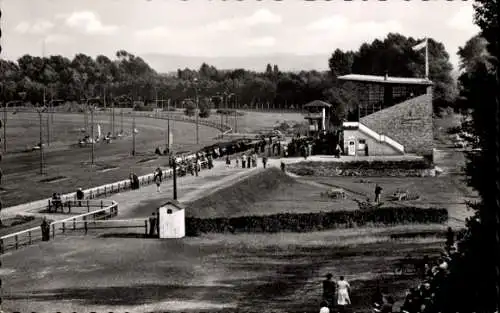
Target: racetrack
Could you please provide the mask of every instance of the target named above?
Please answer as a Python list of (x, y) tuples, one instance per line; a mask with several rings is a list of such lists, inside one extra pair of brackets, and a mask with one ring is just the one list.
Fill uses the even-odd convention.
[[(156, 166), (164, 166), (167, 162), (166, 156), (147, 161), (155, 157), (154, 152), (155, 147), (165, 148), (167, 121), (145, 117), (136, 117), (136, 128), (139, 132), (136, 136), (136, 157), (131, 156), (132, 144), (132, 136), (117, 140), (110, 144), (96, 143), (94, 151), (96, 167), (90, 167), (91, 147), (80, 148), (75, 144), (82, 136), (77, 129), (83, 127), (83, 114), (55, 114), (51, 146), (46, 149), (44, 156), (47, 174), (42, 177), (39, 173), (39, 151), (21, 152), (28, 146), (33, 146), (39, 142), (39, 130), (38, 115), (31, 113), (9, 114), (7, 130), (8, 151), (15, 151), (4, 156), (1, 166), (4, 173), (1, 194), (4, 207), (48, 197), (53, 192), (69, 192), (78, 187), (84, 188), (125, 179), (131, 170), (140, 175), (152, 172)], [(219, 130), (199, 124), (199, 145), (196, 145), (195, 124), (186, 122), (170, 121), (170, 128), (173, 135), (173, 151), (186, 151), (193, 150), (212, 143), (215, 137), (220, 134)], [(110, 130), (109, 116), (95, 116), (95, 125), (100, 124), (104, 134)], [(123, 129), (130, 134), (133, 122), (131, 116), (125, 116), (123, 120)], [(50, 178), (64, 175), (65, 180), (59, 183), (39, 182), (44, 178)], [(119, 131), (122, 126), (118, 115), (115, 119), (115, 130)], [(106, 168), (115, 168), (106, 172), (98, 172)]]

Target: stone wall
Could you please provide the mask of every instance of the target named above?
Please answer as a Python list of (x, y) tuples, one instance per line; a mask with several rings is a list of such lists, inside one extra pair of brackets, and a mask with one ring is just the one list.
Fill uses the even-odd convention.
[(407, 153), (414, 153), (422, 155), (431, 155), (433, 148), (433, 123), (432, 116), (433, 112), (432, 103), (432, 92), (430, 86), (426, 94), (416, 97), (390, 107), (361, 118), (360, 122), (369, 128), (382, 135), (386, 135), (404, 146)]

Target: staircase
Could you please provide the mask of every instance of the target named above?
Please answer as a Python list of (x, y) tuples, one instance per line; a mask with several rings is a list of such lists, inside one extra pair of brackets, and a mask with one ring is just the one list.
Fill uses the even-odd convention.
[(403, 154), (405, 153), (404, 146), (387, 136), (379, 134), (361, 123), (357, 122), (344, 122), (342, 126), (352, 128), (356, 128), (360, 131), (381, 143), (384, 143), (393, 148), (399, 152)]

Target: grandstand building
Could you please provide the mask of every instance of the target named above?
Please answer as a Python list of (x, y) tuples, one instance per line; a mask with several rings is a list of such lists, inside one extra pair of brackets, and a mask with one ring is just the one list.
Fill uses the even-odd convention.
[(356, 121), (348, 121), (343, 123), (343, 141), (345, 155), (397, 155), (405, 154), (432, 155), (433, 146), (432, 95), (432, 82), (428, 79), (365, 75), (351, 74), (338, 77), (339, 81), (353, 83), (359, 96)]

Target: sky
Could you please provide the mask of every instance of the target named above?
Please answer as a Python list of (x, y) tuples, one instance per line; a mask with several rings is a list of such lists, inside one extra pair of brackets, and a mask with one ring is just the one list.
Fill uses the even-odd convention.
[(473, 23), (472, 1), (415, 0), (411, 1), (393, 0), (381, 1), (305, 1), (301, 0), (265, 1), (247, 0), (243, 1), (199, 0), (182, 1), (178, 0), (0, 0), (2, 36), (2, 59), (16, 59), (24, 54), (43, 55), (59, 54), (70, 57), (78, 53), (85, 53), (93, 56), (103, 54), (113, 58), (116, 51), (123, 49), (137, 55), (152, 53), (215, 57), (232, 56), (250, 56), (283, 53), (306, 55), (329, 54), (338, 48), (342, 50), (357, 50), (362, 43), (385, 37), (390, 31), (417, 38), (430, 37), (444, 43), (454, 67), (458, 65), (457, 49), (480, 30)]

